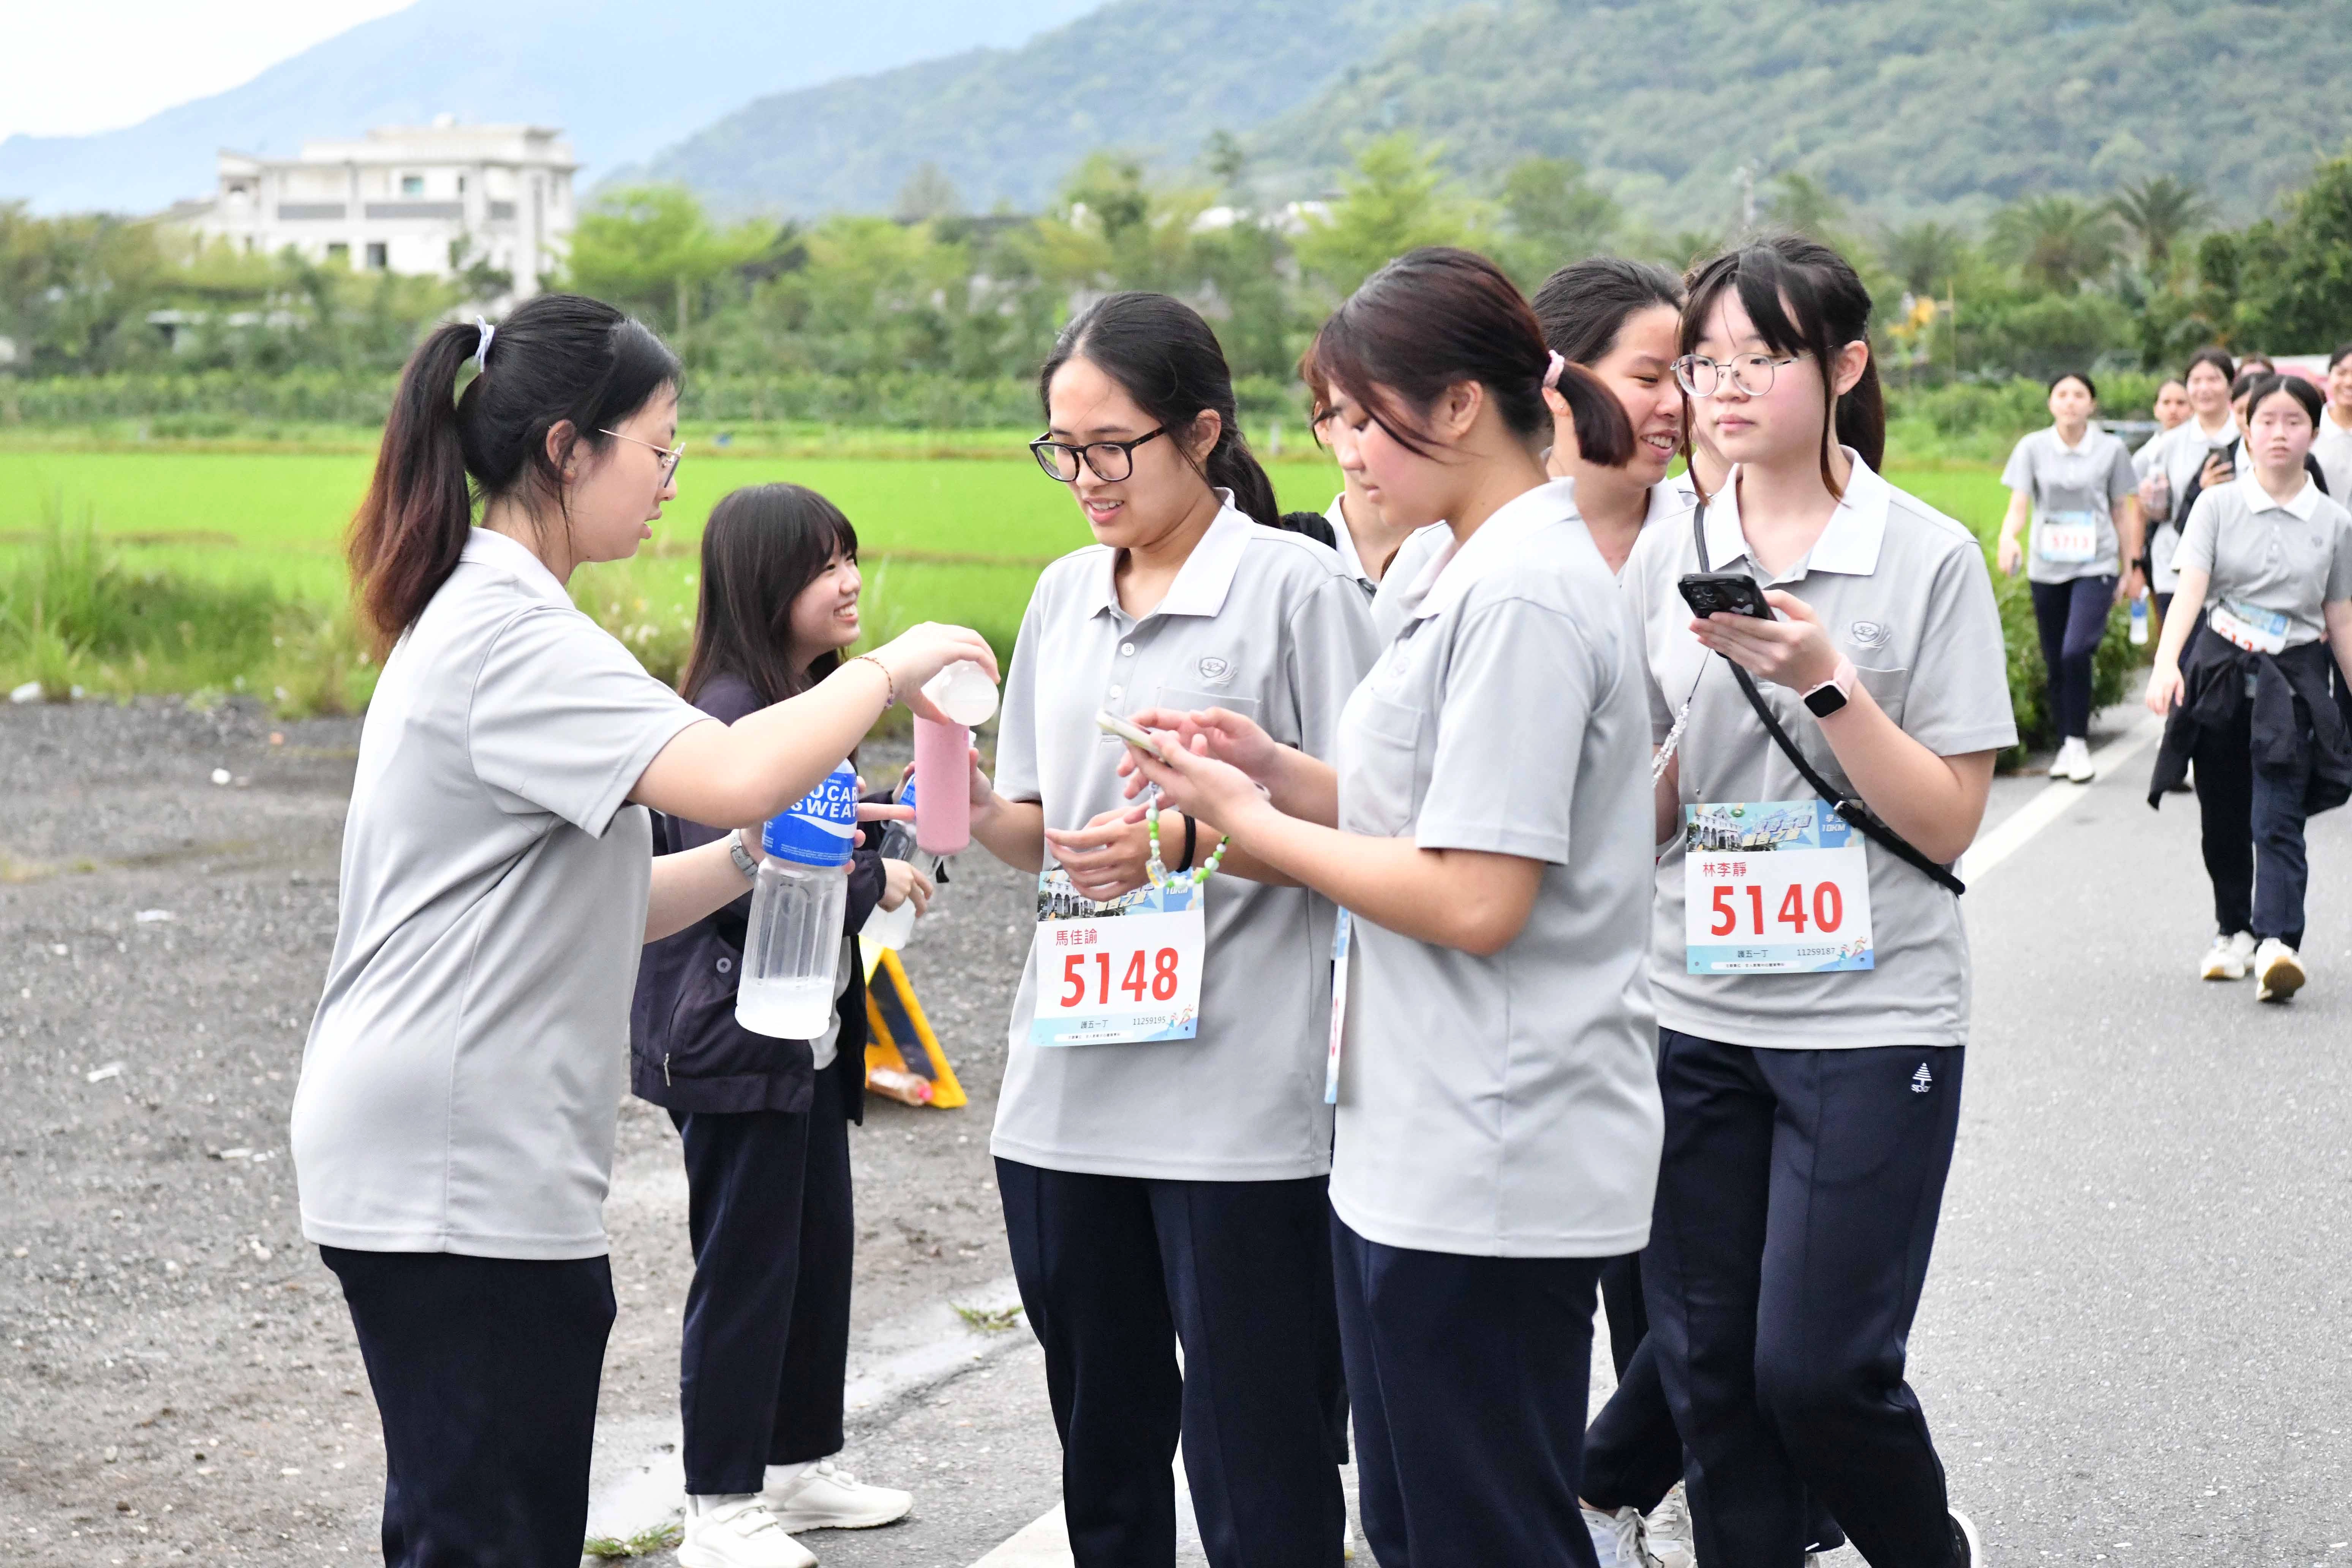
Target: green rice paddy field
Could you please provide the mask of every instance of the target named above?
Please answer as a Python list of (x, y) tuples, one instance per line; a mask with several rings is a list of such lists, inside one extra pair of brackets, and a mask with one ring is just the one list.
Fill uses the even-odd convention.
[[(695, 545), (711, 505), (738, 486), (785, 479), (811, 486), (835, 500), (856, 525), (868, 571), (871, 630), (879, 635), (926, 617), (970, 624), (1008, 648), (1040, 566), (1089, 538), (1076, 508), (1016, 449), (1005, 458), (744, 457), (705, 448), (691, 452), (680, 473), (681, 490), (637, 561), (587, 569), (574, 591), (608, 615), (674, 627), (691, 613)], [(330, 606), (343, 597), (339, 534), (366, 487), (373, 458), (363, 452), (17, 450), (0, 451), (0, 558), (37, 540), (53, 522), (93, 528), (131, 564), (219, 581), (267, 580), (283, 595)], [(1994, 470), (1975, 467), (1910, 467), (1895, 463), (1889, 478), (1990, 538), (2007, 499)], [(1337, 470), (1318, 456), (1270, 465), (1284, 506), (1321, 510), (1337, 488)]]

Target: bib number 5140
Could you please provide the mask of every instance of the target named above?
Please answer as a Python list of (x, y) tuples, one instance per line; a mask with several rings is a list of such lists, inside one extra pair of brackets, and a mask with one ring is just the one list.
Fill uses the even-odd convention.
[[(1772, 920), (1775, 926), (1801, 936), (1811, 931), (1824, 936), (1837, 932), (1844, 921), (1844, 898), (1837, 881), (1814, 882), (1809, 889), (1802, 882), (1790, 882), (1781, 890)], [(1729, 885), (1718, 883), (1712, 886), (1712, 914), (1709, 935), (1729, 937), (1743, 931), (1742, 914), (1746, 913), (1745, 933), (1759, 939), (1767, 933), (1767, 889), (1759, 884)]]

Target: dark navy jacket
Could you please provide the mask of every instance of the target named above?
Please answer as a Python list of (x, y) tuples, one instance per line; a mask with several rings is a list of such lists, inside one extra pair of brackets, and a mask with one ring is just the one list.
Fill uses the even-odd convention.
[[(644, 948), (631, 1016), (632, 1089), (640, 1099), (682, 1112), (805, 1111), (810, 1105), (815, 1080), (811, 1042), (780, 1040), (744, 1029), (735, 1021), (734, 1007), (751, 899), (749, 892), (688, 928)], [(836, 1007), (840, 1019), (834, 1070), (851, 1120), (862, 1121), (866, 1025), (865, 983), (851, 948)], [(844, 931), (855, 936), (882, 896), (884, 879), (879, 854), (869, 847), (854, 851)], [(765, 705), (748, 683), (730, 675), (714, 679), (695, 702), (705, 712), (730, 724)], [(655, 855), (677, 852), (714, 842), (724, 830), (654, 813)]]

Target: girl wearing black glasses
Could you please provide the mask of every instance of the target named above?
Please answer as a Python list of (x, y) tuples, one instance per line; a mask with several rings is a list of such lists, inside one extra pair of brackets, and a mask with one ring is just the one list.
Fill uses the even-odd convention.
[[(1323, 1096), (1333, 909), (1222, 851), (1216, 828), (1165, 812), (1153, 824), (1126, 799), (1117, 767), (1125, 750), (1096, 715), (1211, 708), (1245, 715), (1286, 744), (1328, 757), (1340, 710), (1375, 651), (1366, 595), (1332, 549), (1281, 531), (1271, 485), (1244, 442), (1226, 362), (1205, 321), (1163, 295), (1125, 292), (1102, 300), (1064, 331), (1039, 379), (1050, 428), (1032, 447), (1047, 476), (1068, 486), (1097, 542), (1046, 569), (1027, 608), (1004, 690), (995, 784), (974, 773), (972, 836), (1003, 862), (1042, 875), (1033, 961), (1015, 1001), (993, 1148), (1021, 1297), (1045, 1352), (1049, 1392), (1065, 1451), (1064, 1509), (1079, 1568), (1170, 1563), (1176, 1530), (1171, 1464), (1181, 1430), (1194, 1507), (1211, 1563), (1332, 1568), (1341, 1557), (1345, 1415), (1325, 1215), (1332, 1121)], [(1176, 884), (1168, 910), (1200, 908), (1186, 942), (1153, 950), (1150, 969), (1100, 958), (1143, 918), (1181, 926), (1188, 914), (1144, 911), (1125, 899), (1152, 879)], [(1146, 997), (1170, 1014), (1166, 1028), (1125, 1027)]]

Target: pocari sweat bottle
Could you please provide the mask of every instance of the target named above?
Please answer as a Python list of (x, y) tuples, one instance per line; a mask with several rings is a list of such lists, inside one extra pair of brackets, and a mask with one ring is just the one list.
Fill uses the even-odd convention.
[(736, 1013), (738, 1023), (752, 1032), (783, 1039), (812, 1039), (824, 1034), (832, 1019), (845, 914), (846, 879), (843, 870), (856, 842), (857, 795), (856, 773), (846, 760), (803, 800), (766, 824), (749, 922)]

